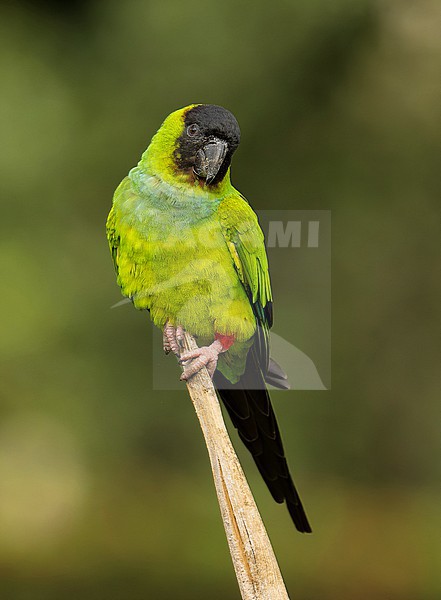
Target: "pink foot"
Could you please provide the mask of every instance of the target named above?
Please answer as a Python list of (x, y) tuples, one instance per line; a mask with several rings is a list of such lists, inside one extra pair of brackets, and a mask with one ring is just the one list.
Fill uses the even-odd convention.
[(163, 331), (163, 348), (165, 353), (169, 354), (171, 350), (175, 355), (179, 357), (182, 349), (183, 337), (183, 329), (180, 325), (176, 328), (167, 321)]
[(204, 367), (206, 367), (211, 378), (216, 370), (219, 354), (225, 351), (220, 340), (215, 340), (210, 346), (206, 346), (182, 353), (179, 362), (183, 363), (192, 360), (190, 364), (185, 367), (180, 379), (183, 380), (187, 380), (192, 376), (198, 372)]

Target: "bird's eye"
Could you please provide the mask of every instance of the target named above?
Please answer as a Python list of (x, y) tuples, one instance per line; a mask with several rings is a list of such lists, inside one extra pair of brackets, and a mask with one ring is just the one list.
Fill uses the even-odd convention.
[(198, 135), (200, 131), (200, 129), (198, 125), (196, 124), (192, 124), (187, 127), (187, 133), (189, 137), (194, 137)]

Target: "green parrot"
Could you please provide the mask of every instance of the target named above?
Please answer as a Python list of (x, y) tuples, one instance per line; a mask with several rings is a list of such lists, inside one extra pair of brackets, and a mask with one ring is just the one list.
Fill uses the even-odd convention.
[[(240, 128), (233, 114), (219, 105), (193, 104), (174, 112), (166, 118), (138, 163), (116, 189), (107, 223), (107, 234), (120, 288), (136, 308), (149, 311), (152, 322), (163, 330), (164, 352), (174, 352), (185, 366), (180, 379), (187, 380), (205, 365), (240, 437), (250, 452), (274, 499), (279, 503), (285, 502), (296, 527), (300, 532), (311, 532), (311, 528), (289, 472), (277, 423), (265, 382), (280, 388), (289, 388), (285, 373), (269, 356), (269, 329), (272, 325), (272, 297), (264, 239), (257, 217), (246, 200), (232, 185), (230, 179), (231, 159), (240, 142)], [(184, 329), (195, 337), (200, 347), (195, 351), (182, 352), (182, 338)]]

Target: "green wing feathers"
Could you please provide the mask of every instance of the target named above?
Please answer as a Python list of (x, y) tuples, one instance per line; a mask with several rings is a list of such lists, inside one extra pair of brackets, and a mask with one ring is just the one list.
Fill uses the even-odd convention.
[(118, 270), (117, 257), (120, 240), (120, 238), (117, 232), (116, 224), (115, 213), (113, 206), (112, 207), (107, 218), (106, 227), (107, 237), (116, 273), (118, 274)]
[(259, 323), (266, 328), (271, 327), (272, 323), (272, 297), (267, 258), (264, 241), (264, 237), (256, 215), (243, 197), (239, 195), (226, 198), (220, 203), (219, 214), (225, 238), (241, 281), (247, 293)]

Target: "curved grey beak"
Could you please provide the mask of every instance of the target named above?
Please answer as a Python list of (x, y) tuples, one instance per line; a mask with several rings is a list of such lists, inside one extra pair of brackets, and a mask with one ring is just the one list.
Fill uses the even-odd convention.
[(215, 138), (199, 149), (196, 155), (194, 170), (199, 177), (205, 178), (206, 183), (210, 183), (214, 180), (227, 154), (228, 146), (226, 142), (217, 138)]

